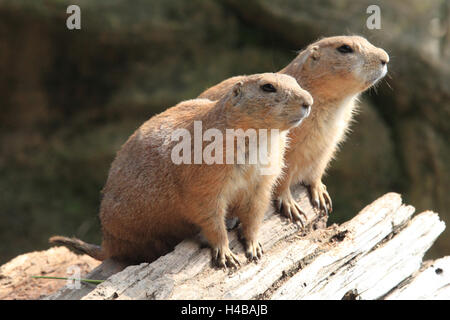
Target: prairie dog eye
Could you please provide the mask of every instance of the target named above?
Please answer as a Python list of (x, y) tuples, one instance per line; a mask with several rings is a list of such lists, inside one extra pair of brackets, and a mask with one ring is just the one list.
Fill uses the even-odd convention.
[(348, 53), (352, 53), (353, 51), (353, 50), (349, 45), (345, 45), (345, 44), (341, 46), (336, 49), (341, 53), (345, 54)]
[(268, 83), (267, 84), (261, 85), (261, 89), (266, 92), (275, 92), (277, 91), (275, 87), (272, 84)]

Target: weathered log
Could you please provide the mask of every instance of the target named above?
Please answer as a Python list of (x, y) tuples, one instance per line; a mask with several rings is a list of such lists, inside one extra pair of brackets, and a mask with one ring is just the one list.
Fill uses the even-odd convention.
[(392, 290), (385, 298), (386, 300), (403, 299), (450, 299), (450, 255), (436, 260), (424, 263), (423, 267)]
[[(294, 195), (306, 214), (307, 220), (305, 227), (302, 231), (304, 235), (314, 229), (326, 228), (327, 216), (312, 207), (309, 198), (307, 190), (300, 185), (292, 191)], [(281, 224), (279, 216), (277, 221), (275, 217), (270, 224), (265, 223), (261, 232), (265, 236), (265, 243), (263, 240), (263, 245), (266, 245), (266, 249), (284, 237), (288, 237), (293, 234), (298, 232), (298, 226), (289, 223), (285, 218)], [(104, 280), (125, 268), (123, 264), (113, 260), (107, 260), (101, 264), (84, 278), (93, 279)], [(74, 290), (70, 288), (64, 288), (45, 298), (48, 299), (69, 300), (80, 299), (86, 295), (94, 289), (96, 286), (88, 283), (82, 283), (80, 289)], [(202, 242), (202, 238), (198, 237), (195, 239), (184, 241), (188, 247), (199, 247)], [(236, 231), (230, 238), (232, 248), (238, 246)], [(273, 211), (269, 210), (266, 214), (266, 218), (273, 215)], [(203, 254), (205, 261), (209, 261), (211, 257), (206, 258)], [(242, 245), (239, 250), (242, 251)], [(202, 252), (207, 251), (205, 248)]]
[[(48, 296), (43, 299), (45, 300), (78, 300), (86, 296), (90, 292), (96, 288), (96, 285), (91, 283), (81, 282), (80, 284), (80, 288), (76, 289), (71, 288), (67, 286)], [(105, 280), (114, 274), (123, 270), (126, 266), (117, 261), (111, 260), (106, 260), (98, 266), (84, 277), (86, 279)]]
[[(378, 299), (407, 277), (420, 268), (423, 256), (437, 237), (444, 229), (444, 224), (439, 219), (437, 215), (431, 212), (424, 212), (413, 219), (402, 229), (402, 224), (397, 224), (394, 220), (398, 218), (402, 222), (413, 213), (413, 207), (401, 207), (396, 211), (389, 213), (392, 217), (387, 217), (375, 222), (370, 229), (365, 230), (352, 220), (348, 225), (359, 228), (354, 231), (355, 236), (345, 239), (340, 245), (321, 256), (303, 270), (290, 279), (276, 291), (272, 297), (274, 299), (337, 299), (343, 297), (347, 292), (352, 291), (361, 299)], [(298, 290), (298, 283), (305, 283), (305, 288)], [(391, 219), (392, 225), (388, 225)]]
[[(363, 299), (394, 298), (414, 290), (418, 283), (423, 286), (422, 279), (428, 272), (413, 275), (420, 270), (423, 256), (446, 226), (434, 212), (426, 211), (412, 218), (414, 207), (403, 205), (399, 194), (389, 193), (369, 205), (351, 220), (339, 226), (333, 225), (325, 229), (312, 229), (306, 235), (299, 232), (298, 228), (278, 215), (268, 213), (261, 229), (261, 241), (265, 252), (259, 263), (243, 263), (239, 269), (225, 271), (215, 269), (211, 264), (211, 256), (209, 248), (202, 248), (195, 239), (184, 240), (170, 253), (149, 264), (145, 263), (127, 268), (109, 278), (81, 299), (328, 299), (359, 298)], [(244, 262), (244, 253), (237, 232), (230, 233), (230, 247)], [(435, 281), (435, 286), (429, 288), (430, 295), (440, 288), (439, 298), (449, 294), (444, 285), (438, 286)], [(56, 294), (52, 299), (65, 298)]]

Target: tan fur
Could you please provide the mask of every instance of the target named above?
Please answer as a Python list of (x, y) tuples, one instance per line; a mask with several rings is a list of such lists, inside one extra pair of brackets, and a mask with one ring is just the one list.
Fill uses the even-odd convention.
[[(287, 66), (278, 73), (292, 75), (298, 82), (302, 88), (306, 89), (314, 98), (314, 104), (311, 111), (311, 115), (298, 127), (291, 130), (289, 134), (290, 142), (286, 152), (286, 169), (274, 193), (274, 198), (278, 203), (279, 209), (287, 216), (296, 220), (300, 220), (301, 209), (291, 196), (290, 187), (301, 181), (309, 187), (311, 197), (315, 205), (328, 211), (332, 209), (331, 200), (322, 181), (322, 177), (330, 161), (333, 157), (339, 145), (344, 139), (356, 106), (355, 101), (358, 95), (384, 76), (389, 57), (385, 51), (370, 44), (365, 38), (357, 36), (339, 36), (322, 39), (310, 45), (304, 50)], [(226, 80), (202, 93), (199, 97), (217, 99), (223, 95), (234, 82), (241, 80), (241, 75)], [(338, 52), (337, 48), (345, 44), (350, 46), (355, 52), (345, 54)]]
[[(313, 98), (305, 91), (301, 89), (295, 79), (289, 76), (269, 73), (243, 77), (217, 101), (198, 99), (183, 102), (148, 120), (135, 132), (121, 148), (112, 164), (104, 190), (100, 211), (103, 234), (102, 253), (97, 255), (105, 258), (114, 258), (131, 262), (151, 261), (171, 250), (179, 241), (196, 233), (201, 230), (214, 250), (214, 257), (221, 266), (235, 266), (238, 262), (228, 246), (228, 240), (224, 219), (227, 214), (236, 216), (240, 218), (248, 257), (256, 260), (261, 254), (261, 248), (258, 242), (258, 230), (265, 211), (270, 203), (272, 187), (283, 166), (283, 155), (288, 131), (293, 125), (292, 120), (307, 116)], [(225, 129), (279, 129), (282, 133), (276, 142), (275, 153), (268, 155), (277, 170), (271, 175), (261, 175), (259, 171), (263, 164), (174, 164), (171, 158), (172, 148), (179, 142), (171, 140), (171, 134), (178, 129), (187, 129), (191, 134), (193, 147), (194, 125), (195, 120), (202, 121), (203, 132), (209, 128), (216, 128), (225, 135)], [(261, 85), (271, 83), (277, 89), (276, 93), (263, 92)], [(227, 146), (224, 140), (224, 158)], [(203, 148), (210, 143), (204, 141)], [(64, 244), (70, 244), (66, 238)], [(77, 243), (79, 249), (84, 247)]]

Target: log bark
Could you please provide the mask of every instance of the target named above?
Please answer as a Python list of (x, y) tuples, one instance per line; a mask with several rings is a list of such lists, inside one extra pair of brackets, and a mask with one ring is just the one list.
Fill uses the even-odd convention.
[[(261, 230), (261, 240), (265, 253), (258, 263), (245, 263), (237, 270), (219, 270), (212, 267), (210, 249), (200, 246), (197, 239), (188, 239), (177, 245), (173, 251), (150, 264), (145, 263), (128, 267), (112, 276), (80, 299), (236, 299), (370, 299), (418, 297), (426, 293), (426, 297), (450, 297), (448, 288), (448, 258), (442, 258), (429, 267), (429, 262), (422, 264), (422, 257), (446, 226), (434, 212), (427, 211), (412, 217), (415, 210), (412, 206), (404, 205), (399, 194), (388, 193), (367, 206), (351, 220), (341, 225), (333, 225), (325, 229), (314, 227), (312, 222), (308, 233), (300, 232), (299, 228), (278, 215), (267, 214)], [(235, 229), (230, 235), (230, 248), (244, 261), (243, 248), (238, 238), (238, 233)], [(65, 299), (69, 296), (57, 294), (49, 299)], [(304, 203), (309, 205), (304, 190), (300, 193)], [(433, 282), (426, 280), (432, 275), (437, 279)], [(323, 223), (323, 219), (316, 213), (315, 217)], [(435, 276), (437, 268), (443, 271)], [(308, 206), (309, 214), (315, 212)]]

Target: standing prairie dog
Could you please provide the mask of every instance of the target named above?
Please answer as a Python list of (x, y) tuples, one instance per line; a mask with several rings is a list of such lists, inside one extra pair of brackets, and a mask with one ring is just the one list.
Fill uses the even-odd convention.
[[(246, 254), (249, 259), (256, 260), (261, 257), (262, 249), (258, 241), (258, 230), (266, 210), (270, 204), (272, 188), (283, 167), (283, 156), (288, 129), (298, 125), (309, 114), (313, 100), (309, 93), (300, 88), (295, 79), (287, 75), (268, 73), (242, 77), (218, 100), (198, 99), (185, 101), (148, 120), (135, 132), (121, 148), (112, 164), (104, 190), (100, 211), (103, 239), (101, 247), (85, 243), (81, 240), (62, 237), (52, 237), (50, 242), (69, 246), (100, 260), (113, 258), (131, 263), (152, 261), (171, 250), (178, 242), (201, 231), (213, 249), (213, 257), (219, 266), (236, 266), (240, 262), (229, 249), (225, 220), (225, 215), (237, 216), (242, 223), (242, 235), (245, 240)], [(199, 159), (196, 149), (196, 126), (200, 123), (204, 131), (211, 128), (217, 134), (223, 134), (223, 145), (214, 151), (216, 156), (222, 151), (224, 160), (231, 147), (225, 143), (226, 132), (230, 129), (255, 130), (268, 130), (269, 149), (268, 162), (262, 163), (259, 158), (256, 163), (234, 163), (239, 149), (234, 147), (238, 135), (232, 137), (232, 163), (189, 163)], [(177, 163), (173, 156), (181, 153), (173, 151), (179, 146), (180, 132), (190, 136), (186, 155), (187, 163)], [(260, 171), (266, 164), (275, 170), (269, 175), (263, 175)], [(213, 140), (201, 135), (200, 145), (204, 151), (209, 144), (204, 140)], [(272, 138), (270, 129), (277, 129), (280, 133)]]
[[(273, 197), (276, 204), (276, 209), (292, 220), (301, 221), (301, 215), (305, 216), (298, 204), (291, 195), (290, 187), (300, 182), (309, 187), (309, 191), (313, 205), (328, 212), (333, 210), (331, 199), (322, 181), (322, 177), (328, 164), (333, 157), (339, 145), (344, 139), (355, 109), (357, 96), (386, 75), (389, 56), (383, 49), (375, 47), (364, 38), (359, 36), (336, 36), (322, 39), (308, 46), (305, 50), (301, 51), (293, 61), (278, 73), (292, 75), (303, 88), (311, 94), (314, 100), (314, 105), (310, 115), (301, 126), (290, 130), (289, 136), (289, 143), (285, 155), (285, 161), (286, 167), (275, 190)], [(232, 84), (239, 80), (242, 76), (237, 76), (224, 81), (202, 93), (199, 97), (203, 98), (216, 99), (224, 94)]]

